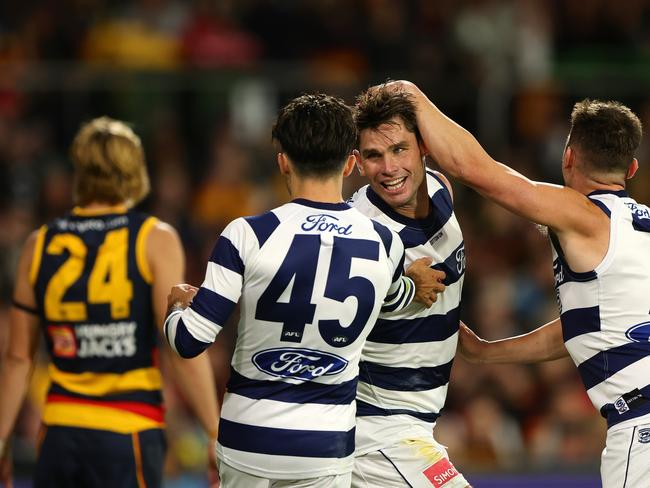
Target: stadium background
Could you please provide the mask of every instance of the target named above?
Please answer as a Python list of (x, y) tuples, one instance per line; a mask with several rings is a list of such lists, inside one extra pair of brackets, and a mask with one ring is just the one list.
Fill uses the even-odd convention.
[[(531, 177), (561, 183), (560, 160), (572, 104), (586, 96), (622, 100), (639, 114), (646, 127), (650, 125), (650, 0), (462, 0), (220, 0), (188, 2), (177, 0), (9, 0), (0, 2), (0, 332), (0, 348), (6, 347), (8, 310), (18, 252), (29, 231), (71, 207), (68, 147), (79, 123), (104, 114), (129, 121), (143, 138), (154, 191), (141, 207), (174, 225), (181, 233), (187, 253), (189, 283), (199, 284), (213, 240), (229, 220), (273, 207), (289, 198), (276, 170), (274, 151), (270, 144), (270, 126), (278, 106), (301, 92), (318, 90), (342, 96), (350, 103), (361, 89), (389, 78), (414, 80), (447, 114), (472, 131), (492, 154)], [(447, 405), (437, 428), (437, 438), (448, 446), (452, 459), (475, 486), (599, 486), (598, 467), (606, 426), (589, 402), (570, 359), (538, 365), (476, 366), (455, 360)], [(465, 233), (467, 265), (462, 318), (485, 338), (497, 338), (525, 332), (557, 316), (548, 243), (534, 226), (500, 209), (453, 182), (458, 216)], [(201, 486), (205, 454), (202, 435), (176, 390), (167, 384), (169, 448), (167, 478), (169, 487)], [(32, 468), (40, 398), (45, 388), (41, 365), (17, 426), (14, 447), (18, 477), (26, 478)], [(638, 156), (642, 168), (629, 188), (638, 201), (650, 202), (649, 145), (647, 136)], [(220, 377), (225, 380), (224, 346), (210, 351)], [(357, 175), (346, 182), (345, 197), (365, 182)]]

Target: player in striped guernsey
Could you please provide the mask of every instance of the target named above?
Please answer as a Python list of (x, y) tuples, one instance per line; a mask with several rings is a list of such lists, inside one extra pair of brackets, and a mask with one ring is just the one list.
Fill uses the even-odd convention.
[[(357, 136), (350, 108), (339, 99), (320, 94), (300, 96), (281, 109), (273, 130), (273, 138), (279, 145), (278, 164), (293, 200), (264, 214), (232, 221), (218, 239), (208, 264), (205, 281), (198, 291), (186, 285), (174, 288), (168, 302), (174, 306), (164, 326), (170, 346), (183, 357), (193, 357), (209, 347), (238, 301), (242, 307), (230, 378), (220, 420), (218, 444), (219, 468), (223, 487), (276, 487), (287, 486), (322, 487), (349, 487), (354, 452), (355, 408), (354, 402), (361, 348), (380, 310), (397, 311), (408, 305), (414, 296), (414, 283), (402, 274), (404, 251), (400, 239), (384, 226), (369, 219), (342, 201), (342, 181), (354, 168), (352, 150)], [(432, 282), (428, 289), (418, 286), (418, 292), (430, 293), (435, 285), (429, 260), (416, 263), (417, 276)]]
[(534, 182), (506, 166), (491, 159), (469, 133), (446, 117), (411, 83), (399, 83), (394, 88), (406, 90), (416, 96), (419, 122), (430, 132), (429, 148), (438, 162), (454, 176), (504, 207), (537, 223), (548, 226), (553, 250), (555, 281), (560, 307), (560, 318), (526, 335), (490, 343), (480, 340), (464, 327), (461, 334), (463, 349), (471, 358), (494, 362), (547, 360), (570, 355), (577, 366), (589, 397), (608, 422), (606, 446), (602, 457), (601, 474), (604, 488), (648, 486), (650, 477), (650, 299), (650, 209), (632, 199), (625, 191), (626, 180), (633, 177), (639, 166), (634, 154), (640, 143), (643, 130), (638, 117), (621, 103), (584, 100), (575, 105), (571, 117), (571, 127), (562, 158), (562, 168), (565, 186)]
[(349, 202), (364, 214), (397, 232), (405, 247), (406, 264), (426, 256), (436, 263), (433, 267), (446, 288), (432, 308), (426, 308), (415, 302), (401, 311), (381, 314), (363, 349), (357, 398), (357, 445), (353, 483), (354, 487), (467, 487), (468, 483), (449, 461), (446, 451), (433, 437), (433, 429), (445, 402), (451, 368), (457, 345), (461, 294), (465, 268), (464, 242), (461, 230), (453, 211), (453, 197), (449, 183), (441, 173), (425, 168), (426, 141), (421, 138), (414, 105), (409, 96), (380, 86), (371, 88), (357, 98), (355, 119), (359, 130), (358, 149), (355, 154), (359, 171), (369, 179), (369, 185), (362, 187)]
[[(6, 439), (15, 421), (27, 386), (41, 325), (51, 359), (48, 369), (51, 382), (43, 412), (43, 431), (34, 478), (35, 487), (132, 487), (161, 486), (165, 449), (161, 375), (158, 366), (157, 333), (165, 318), (167, 290), (183, 276), (184, 255), (176, 232), (167, 224), (132, 209), (150, 190), (140, 138), (124, 123), (103, 116), (82, 126), (73, 142), (71, 154), (75, 169), (73, 211), (35, 231), (25, 245), (19, 263), (10, 318), (10, 340), (0, 379), (0, 439)], [(213, 377), (207, 356), (188, 363), (171, 356), (184, 381), (180, 385), (208, 432), (217, 432), (213, 413), (218, 409)], [(0, 454), (3, 462), (0, 481), (9, 484), (8, 458)]]

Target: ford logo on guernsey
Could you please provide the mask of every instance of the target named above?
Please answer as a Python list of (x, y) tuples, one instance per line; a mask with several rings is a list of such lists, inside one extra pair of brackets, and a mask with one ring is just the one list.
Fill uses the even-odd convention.
[(626, 331), (626, 336), (631, 340), (637, 342), (650, 342), (650, 320), (633, 326)]
[(347, 367), (348, 361), (336, 355), (321, 351), (297, 348), (276, 348), (258, 352), (252, 357), (252, 361), (258, 369), (273, 376), (307, 381), (320, 377), (339, 373)]

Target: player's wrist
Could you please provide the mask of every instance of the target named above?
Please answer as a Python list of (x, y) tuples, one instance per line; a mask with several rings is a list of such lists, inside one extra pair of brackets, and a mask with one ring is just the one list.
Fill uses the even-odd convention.
[(1, 460), (4, 456), (6, 447), (7, 447), (7, 443), (5, 439), (0, 439), (0, 458)]

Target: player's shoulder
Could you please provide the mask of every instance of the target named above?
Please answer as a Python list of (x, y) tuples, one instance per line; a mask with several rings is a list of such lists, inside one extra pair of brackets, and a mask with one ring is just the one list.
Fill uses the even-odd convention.
[(453, 192), (450, 181), (448, 180), (446, 176), (438, 171), (427, 168), (426, 173), (428, 193), (433, 197), (436, 193), (440, 192), (442, 196), (452, 204), (453, 204)]

